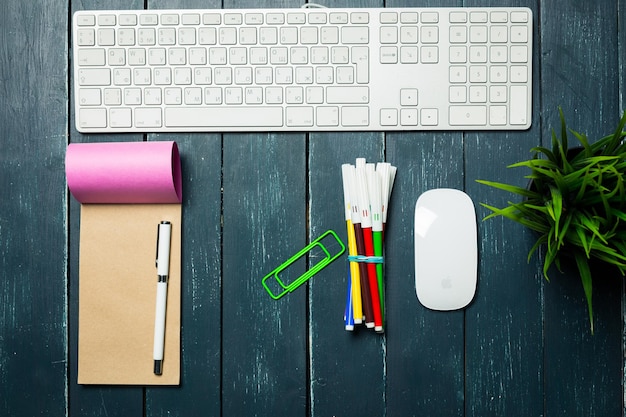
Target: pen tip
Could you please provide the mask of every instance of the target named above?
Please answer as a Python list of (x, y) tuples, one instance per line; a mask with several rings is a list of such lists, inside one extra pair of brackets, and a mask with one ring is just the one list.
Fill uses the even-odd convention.
[(157, 375), (162, 375), (162, 360), (154, 360), (154, 374)]

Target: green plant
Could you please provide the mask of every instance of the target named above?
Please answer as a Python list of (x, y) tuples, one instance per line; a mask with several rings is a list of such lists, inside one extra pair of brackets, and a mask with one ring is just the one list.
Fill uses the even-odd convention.
[[(530, 174), (525, 177), (531, 180), (528, 188), (477, 179), (479, 183), (516, 194), (524, 198), (518, 202), (508, 202), (508, 206), (500, 208), (485, 204), (481, 204), (492, 212), (484, 220), (497, 216), (503, 216), (531, 229), (539, 236), (529, 253), (528, 260), (539, 247), (546, 247), (543, 271), (545, 279), (549, 281), (548, 270), (553, 263), (561, 272), (561, 263), (563, 256), (574, 258), (586, 297), (591, 330), (593, 334), (592, 279), (589, 261), (593, 258), (614, 266), (624, 275), (626, 271), (626, 147), (624, 127), (626, 123), (626, 111), (622, 117), (615, 132), (591, 144), (585, 135), (567, 128), (562, 111), (559, 107), (561, 126), (561, 138), (552, 131), (552, 149), (539, 146), (532, 148), (533, 155), (531, 159), (513, 164), (508, 168), (525, 167), (530, 169)], [(568, 149), (568, 131), (575, 136), (581, 146), (576, 148)]]

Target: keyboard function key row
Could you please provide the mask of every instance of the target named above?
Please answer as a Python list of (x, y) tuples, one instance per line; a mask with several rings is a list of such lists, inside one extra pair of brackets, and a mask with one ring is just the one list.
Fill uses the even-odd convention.
[(229, 25), (260, 25), (264, 24), (273, 25), (279, 25), (288, 24), (292, 25), (311, 24), (318, 25), (329, 24), (367, 24), (370, 20), (368, 12), (292, 12), (284, 13), (280, 12), (216, 13), (146, 13), (133, 14), (102, 14), (98, 15), (84, 14), (77, 15), (77, 27), (93, 27), (97, 25), (102, 26), (156, 26), (160, 24), (166, 26)]

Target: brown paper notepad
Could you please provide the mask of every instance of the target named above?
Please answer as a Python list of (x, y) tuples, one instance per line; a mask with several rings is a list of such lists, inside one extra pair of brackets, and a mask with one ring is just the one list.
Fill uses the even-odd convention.
[[(81, 208), (80, 258), (79, 271), (79, 317), (78, 384), (176, 385), (180, 383), (180, 321), (181, 299), (181, 230), (182, 204), (83, 204)], [(169, 220), (172, 224), (170, 271), (168, 285), (163, 374), (158, 376), (153, 373), (153, 344), (156, 303), (157, 271), (155, 266), (157, 226), (161, 220)]]

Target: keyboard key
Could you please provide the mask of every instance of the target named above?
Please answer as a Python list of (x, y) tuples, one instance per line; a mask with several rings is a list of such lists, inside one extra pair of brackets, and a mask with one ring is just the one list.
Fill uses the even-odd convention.
[(171, 107), (165, 109), (165, 126), (170, 127), (235, 127), (250, 126), (279, 127), (283, 125), (283, 112), (282, 107), (260, 106), (252, 107), (205, 107), (177, 108)]
[(158, 23), (158, 15), (156, 14), (141, 14), (140, 17), (139, 21), (141, 26), (156, 26)]
[(105, 57), (105, 49), (82, 49), (78, 51), (78, 58), (80, 66), (100, 66), (105, 65), (106, 60)]
[(528, 87), (524, 85), (525, 86), (511, 86), (510, 91), (510, 123), (513, 125), (525, 125), (528, 123), (527, 104), (527, 91)]
[(322, 106), (317, 108), (316, 117), (317, 115), (317, 126), (339, 126), (339, 107), (327, 106)]
[(86, 108), (82, 108), (79, 112), (79, 118), (80, 127), (85, 128), (103, 128), (107, 126), (107, 122), (106, 109), (100, 108), (94, 109)]
[(418, 23), (418, 13), (416, 12), (402, 12), (400, 15), (400, 19), (401, 23), (406, 24), (414, 24)]
[(135, 108), (135, 126), (142, 128), (158, 128), (162, 126), (161, 108)]
[(527, 23), (529, 19), (529, 16), (527, 12), (523, 11), (514, 11), (512, 12), (511, 13), (511, 22), (516, 23)]
[(81, 104), (87, 106), (92, 106), (97, 105), (98, 107), (101, 103), (101, 96), (100, 89), (94, 89), (88, 88), (90, 89), (80, 89), (79, 94), (79, 99)]
[(418, 126), (418, 109), (414, 108), (402, 108), (400, 111), (400, 124), (404, 126)]
[(369, 23), (369, 13), (367, 12), (351, 12), (350, 15), (350, 22), (354, 24), (365, 24)]
[(398, 110), (394, 108), (393, 109), (387, 108), (383, 108), (380, 112), (380, 124), (384, 126), (394, 126), (398, 124)]
[(94, 15), (88, 14), (84, 14), (82, 15), (77, 15), (76, 20), (77, 27), (78, 26), (94, 26), (96, 20)]
[(115, 26), (117, 21), (116, 15), (112, 14), (103, 14), (98, 16), (98, 24), (101, 26)]
[(343, 43), (348, 44), (365, 44), (369, 43), (369, 31), (368, 27), (360, 26), (345, 26), (341, 28), (341, 39)]
[(345, 12), (331, 12), (329, 18), (330, 23), (333, 24), (344, 24), (348, 23), (348, 14)]
[(110, 69), (106, 68), (95, 68), (93, 69), (79, 69), (78, 73), (78, 77), (79, 85), (88, 86), (107, 86), (111, 84), (111, 73)]
[(179, 16), (176, 14), (171, 14), (167, 13), (169, 14), (163, 14), (161, 17), (161, 24), (166, 25), (178, 25), (179, 23)]
[(326, 87), (327, 103), (334, 104), (364, 104), (369, 102), (369, 87), (362, 86), (348, 86), (342, 87), (336, 86)]
[(435, 108), (423, 108), (420, 112), (420, 118), (422, 126), (436, 126), (439, 124), (438, 117), (438, 110)]
[(385, 64), (396, 64), (398, 61), (398, 48), (395, 46), (381, 46), (380, 49), (380, 63)]
[(449, 121), (450, 125), (465, 125), (469, 126), (486, 125), (487, 121), (487, 110), (486, 106), (450, 106), (449, 111)]
[(343, 126), (369, 126), (369, 108), (364, 106), (360, 106), (358, 107), (343, 107), (341, 110), (341, 122)]
[(394, 24), (398, 22), (398, 14), (395, 12), (381, 12), (380, 15), (380, 22), (384, 24)]
[(369, 47), (362, 47), (356, 46), (351, 48), (352, 56), (352, 63), (355, 64), (355, 73), (356, 71), (355, 79), (356, 83), (361, 84), (365, 84), (369, 82)]
[(94, 46), (95, 44), (95, 31), (92, 29), (82, 29), (78, 31), (77, 35), (78, 45), (81, 46)]
[(418, 104), (418, 90), (416, 89), (401, 89), (400, 92), (400, 105), (405, 106), (417, 106)]
[(420, 54), (421, 62), (427, 64), (433, 63), (434, 64), (438, 63), (439, 60), (438, 55), (438, 47), (434, 46), (430, 46), (430, 47), (425, 46), (420, 49)]
[(133, 14), (121, 14), (119, 17), (119, 25), (124, 26), (136, 26), (137, 24), (137, 16)]
[(196, 13), (192, 14), (183, 14), (181, 20), (183, 25), (199, 25), (200, 23), (200, 15)]
[(490, 125), (499, 126), (506, 125), (507, 119), (506, 115), (507, 111), (507, 106), (491, 106), (489, 110), (489, 121)]
[(131, 108), (111, 108), (109, 114), (109, 123), (111, 127), (116, 128), (130, 128), (132, 125), (132, 112)]
[(287, 107), (285, 110), (285, 121), (287, 126), (294, 127), (309, 127), (313, 126), (313, 117), (314, 111), (313, 107)]
[(439, 19), (439, 15), (438, 12), (422, 12), (421, 15), (421, 22), (424, 23), (438, 23)]

